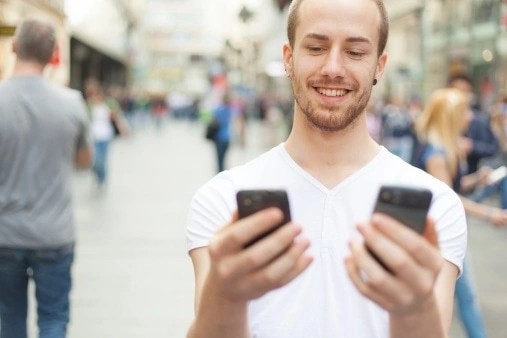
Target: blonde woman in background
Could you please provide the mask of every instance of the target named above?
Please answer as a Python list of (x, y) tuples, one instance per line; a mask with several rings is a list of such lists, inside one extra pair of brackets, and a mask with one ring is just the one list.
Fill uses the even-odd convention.
[(507, 225), (507, 211), (476, 202), (462, 195), (467, 192), (484, 183), (490, 170), (486, 169), (465, 176), (466, 170), (466, 152), (463, 145), (463, 134), (467, 129), (473, 116), (468, 107), (468, 100), (466, 96), (456, 89), (448, 88), (438, 90), (434, 92), (416, 123), (415, 127), (420, 146), (416, 157), (413, 162), (417, 166), (451, 186), (460, 196), (466, 211), (468, 215), (479, 218), (496, 226)]
[[(459, 194), (464, 206), (467, 215), (479, 218), (498, 226), (507, 224), (507, 211), (478, 203), (464, 196), (462, 193), (482, 184), (490, 170), (481, 170), (475, 173), (466, 175), (466, 151), (462, 135), (467, 129), (473, 117), (467, 97), (457, 89), (448, 88), (435, 91), (429, 100), (426, 107), (416, 122), (415, 127), (420, 146), (417, 151), (417, 156), (413, 159), (414, 164), (450, 186)], [(458, 305), (458, 313), (470, 338), (481, 338), (486, 337), (482, 316), (476, 300), (468, 263), (465, 261), (462, 275), (456, 283), (456, 297)]]

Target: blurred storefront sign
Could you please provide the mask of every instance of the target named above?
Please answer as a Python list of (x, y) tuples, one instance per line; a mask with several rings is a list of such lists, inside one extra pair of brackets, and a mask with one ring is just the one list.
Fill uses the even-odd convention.
[(15, 34), (16, 26), (4, 25), (0, 25), (0, 37), (4, 36), (2, 37), (8, 36), (6, 37), (12, 36)]

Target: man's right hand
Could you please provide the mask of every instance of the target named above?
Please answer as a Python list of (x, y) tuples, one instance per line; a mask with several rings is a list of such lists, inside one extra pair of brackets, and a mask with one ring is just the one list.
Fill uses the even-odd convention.
[(281, 210), (274, 208), (270, 208), (256, 213), (239, 221), (236, 212), (231, 222), (219, 230), (209, 244), (210, 268), (205, 284), (205, 288), (209, 292), (211, 287), (216, 295), (224, 298), (231, 302), (245, 302), (257, 298), (274, 289), (281, 287), (292, 280), (308, 267), (313, 259), (305, 252), (310, 244), (307, 239), (297, 238), (301, 231), (301, 227), (291, 222), (283, 226), (268, 236), (250, 246), (245, 248), (246, 244), (263, 233), (276, 226), (281, 221), (283, 216)]

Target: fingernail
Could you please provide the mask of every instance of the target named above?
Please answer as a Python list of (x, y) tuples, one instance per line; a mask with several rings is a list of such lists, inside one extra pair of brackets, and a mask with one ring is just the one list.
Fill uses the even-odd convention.
[(384, 214), (375, 213), (372, 217), (372, 221), (374, 224), (376, 226), (380, 228), (385, 227), (386, 225), (386, 216), (382, 215)]

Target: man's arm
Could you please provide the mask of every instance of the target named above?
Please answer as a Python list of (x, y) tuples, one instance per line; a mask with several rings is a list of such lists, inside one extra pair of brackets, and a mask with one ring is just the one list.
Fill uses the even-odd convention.
[[(192, 250), (190, 253), (194, 267), (195, 281), (195, 319), (188, 333), (188, 337), (216, 337), (227, 337), (228, 333), (232, 337), (248, 337), (247, 308), (248, 304), (246, 301), (234, 303), (235, 302), (226, 302), (225, 299), (214, 293), (212, 285), (205, 290), (205, 282), (210, 269), (210, 259), (207, 247)], [(203, 298), (203, 292), (205, 293)]]
[(80, 169), (84, 169), (89, 168), (92, 162), (93, 152), (91, 146), (87, 146), (78, 150), (75, 155), (74, 162), (76, 168)]
[(282, 219), (281, 211), (271, 207), (240, 220), (234, 215), (230, 223), (221, 228), (211, 240), (208, 247), (195, 249), (190, 253), (194, 267), (195, 277), (195, 317), (188, 334), (188, 338), (245, 338), (250, 337), (247, 314), (249, 301), (263, 295), (269, 291), (287, 284), (308, 267), (312, 260), (305, 252), (309, 245), (308, 240), (295, 238), (301, 233), (301, 228), (291, 223), (286, 224), (267, 237), (246, 248), (246, 244), (266, 231), (276, 226)]

